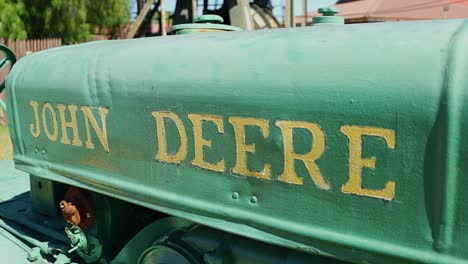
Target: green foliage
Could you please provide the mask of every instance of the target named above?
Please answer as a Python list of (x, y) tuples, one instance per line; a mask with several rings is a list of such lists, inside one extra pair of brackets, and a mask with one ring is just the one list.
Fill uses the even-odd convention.
[(97, 33), (101, 34), (105, 28), (112, 37), (116, 37), (120, 31), (120, 26), (128, 22), (129, 20), (129, 5), (128, 0), (87, 0), (88, 16), (88, 22), (92, 25), (97, 29)]
[(12, 2), (8, 0), (0, 0), (0, 36), (5, 38), (16, 39), (26, 39), (27, 35), (23, 22), (21, 17), (24, 15), (25, 11), (24, 4), (21, 2)]
[[(172, 19), (171, 17), (172, 13), (167, 11), (166, 12), (166, 23), (168, 24), (172, 24)], [(154, 22), (158, 24), (160, 19), (160, 13), (158, 12), (156, 12), (153, 17), (152, 20)]]
[(61, 37), (64, 43), (75, 43), (89, 40), (92, 30), (97, 28), (99, 33), (104, 29), (113, 36), (118, 34), (120, 25), (127, 23), (129, 19), (128, 0), (0, 0), (0, 37), (15, 39), (34, 38)]
[(86, 0), (22, 0), (25, 4), (27, 11), (24, 16), (24, 20), (29, 39), (31, 38), (61, 37), (65, 43), (73, 43), (82, 42), (88, 40), (90, 36), (90, 26), (86, 19), (87, 15), (86, 4)]

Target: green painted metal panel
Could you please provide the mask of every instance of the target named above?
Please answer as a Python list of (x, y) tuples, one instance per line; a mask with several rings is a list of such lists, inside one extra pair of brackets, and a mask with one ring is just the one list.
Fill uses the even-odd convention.
[[(465, 246), (468, 239), (465, 182), (467, 149), (465, 129), (468, 52), (468, 22), (461, 20), (432, 21), (313, 27), (293, 29), (176, 36), (133, 40), (96, 42), (38, 52), (19, 61), (7, 79), (10, 126), (17, 167), (38, 176), (90, 189), (217, 228), (283, 246), (358, 262), (386, 263), (391, 262), (463, 263), (468, 259)], [(158, 141), (155, 115), (169, 112), (180, 118), (187, 138), (187, 152), (180, 163), (163, 162), (156, 156), (163, 146)], [(308, 128), (296, 128), (292, 134), (292, 151), (298, 155), (316, 151), (315, 157), (308, 156), (309, 166), (299, 159), (292, 162), (293, 171), (303, 180), (292, 185), (293, 175), (281, 176), (285, 167), (285, 131), (280, 128), (287, 121), (299, 121)], [(211, 141), (211, 147), (203, 146), (203, 161), (213, 164), (223, 161), (220, 171), (201, 168), (195, 160), (195, 142), (210, 145), (196, 137), (189, 114), (198, 114), (218, 121), (205, 121), (202, 126), (203, 139)], [(175, 156), (185, 144), (174, 121), (166, 117), (164, 122), (168, 156)], [(64, 139), (58, 104), (76, 105), (76, 125), (79, 136), (72, 146), (75, 131), (66, 127), (69, 143)], [(254, 118), (257, 126), (247, 126), (236, 140), (235, 117)], [(245, 166), (254, 174), (266, 173), (263, 178), (249, 176), (239, 165), (239, 151), (246, 152)], [(99, 107), (106, 124), (107, 143), (98, 137), (102, 124)], [(358, 172), (361, 183), (350, 183), (350, 169)], [(243, 137), (246, 145), (256, 144), (253, 151), (239, 143)], [(90, 112), (95, 117), (97, 129), (92, 126)], [(70, 121), (70, 108), (65, 108), (66, 120)], [(270, 174), (264, 170), (266, 163), (271, 165)], [(361, 159), (376, 158), (374, 170), (371, 161)], [(34, 110), (35, 101), (38, 109), (37, 119)], [(44, 128), (47, 123), (48, 137)]]

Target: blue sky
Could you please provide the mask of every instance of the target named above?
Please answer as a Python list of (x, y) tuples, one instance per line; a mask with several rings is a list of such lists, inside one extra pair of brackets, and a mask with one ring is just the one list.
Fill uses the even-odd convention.
[[(308, 0), (308, 11), (310, 12), (320, 7), (324, 7), (329, 6), (334, 4), (338, 0)], [(282, 14), (281, 6), (284, 6), (284, 0), (271, 0), (273, 4), (273, 5), (277, 7), (273, 11), (276, 16), (281, 16)], [(293, 0), (294, 2), (294, 9), (295, 15), (301, 15), (302, 13), (302, 0)], [(175, 7), (175, 4), (176, 0), (166, 0), (166, 9), (169, 11), (173, 11)], [(131, 3), (132, 9), (132, 17), (137, 15), (136, 14), (136, 1)], [(217, 0), (220, 2), (223, 0)], [(209, 0), (212, 1), (214, 0)]]

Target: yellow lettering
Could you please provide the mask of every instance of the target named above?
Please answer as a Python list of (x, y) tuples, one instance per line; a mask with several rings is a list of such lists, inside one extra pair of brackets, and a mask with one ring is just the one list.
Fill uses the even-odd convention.
[(265, 139), (268, 137), (269, 131), (268, 120), (255, 118), (229, 117), (228, 121), (233, 125), (236, 143), (236, 164), (234, 168), (233, 167), (233, 172), (241, 175), (255, 177), (265, 179), (271, 179), (271, 173), (270, 175), (271, 168), (270, 164), (266, 163), (262, 171), (258, 172), (247, 169), (246, 156), (246, 152), (255, 153), (255, 144), (246, 144), (245, 137), (245, 126), (256, 126), (260, 128), (262, 134)]
[(101, 118), (101, 126), (100, 128), (93, 113), (89, 106), (81, 106), (80, 110), (84, 113), (85, 125), (87, 136), (86, 147), (90, 149), (94, 149), (94, 144), (92, 143), (89, 122), (91, 124), (101, 144), (105, 151), (110, 152), (108, 144), (106, 124), (106, 117), (108, 113), (108, 109), (103, 107), (97, 107)]
[[(59, 114), (61, 122), (62, 137), (60, 141), (61, 143), (66, 144), (70, 144), (70, 143), (75, 146), (82, 146), (82, 142), (79, 137), (78, 128), (76, 118), (77, 105), (68, 105), (68, 108), (70, 115), (71, 120), (68, 122), (65, 121), (65, 109), (66, 109), (65, 105), (61, 104), (57, 104), (57, 107), (59, 111)], [(73, 134), (73, 140), (71, 143), (67, 133), (67, 128), (72, 128)]]
[(195, 155), (192, 164), (199, 167), (215, 171), (222, 172), (225, 170), (224, 160), (222, 159), (218, 162), (214, 164), (213, 163), (209, 163), (204, 160), (203, 147), (206, 146), (211, 148), (212, 144), (211, 140), (204, 139), (202, 133), (202, 123), (205, 121), (209, 121), (215, 123), (217, 126), (218, 133), (222, 134), (224, 133), (223, 120), (221, 116), (213, 115), (188, 114), (188, 117), (191, 121), (193, 125), (194, 137), (194, 151)]
[[(321, 189), (330, 189), (330, 185), (324, 178), (315, 162), (315, 161), (321, 157), (325, 149), (325, 139), (324, 134), (319, 125), (313, 123), (294, 121), (279, 121), (275, 124), (282, 130), (284, 150), (284, 170), (282, 174), (279, 178), (279, 180), (287, 183), (302, 185), (304, 180), (298, 176), (295, 171), (294, 160), (302, 160), (316, 186)], [(313, 144), (310, 152), (303, 154), (298, 154), (294, 152), (293, 141), (293, 129), (305, 129), (311, 132), (313, 139)]]
[[(49, 103), (45, 103), (42, 108), (42, 119), (44, 130), (47, 136), (51, 141), (55, 141), (57, 139), (58, 135), (58, 129), (56, 115), (54, 110), (51, 104)], [(53, 133), (50, 133), (47, 123), (46, 112), (47, 109), (50, 113), (53, 126)]]
[[(160, 161), (172, 163), (179, 163), (184, 160), (187, 154), (187, 138), (184, 126), (179, 116), (171, 112), (158, 112), (156, 111), (151, 113), (156, 121), (157, 130), (158, 150), (155, 158)], [(178, 152), (174, 155), (170, 155), (167, 153), (166, 132), (164, 121), (164, 118), (170, 119), (176, 125), (180, 138), (181, 143)]]
[(364, 135), (384, 138), (390, 150), (395, 148), (395, 135), (393, 130), (374, 127), (350, 126), (343, 126), (339, 129), (349, 138), (349, 179), (347, 183), (342, 186), (342, 192), (346, 193), (383, 199), (389, 201), (393, 199), (395, 195), (395, 181), (388, 181), (385, 186), (385, 188), (380, 190), (366, 189), (362, 188), (362, 168), (366, 167), (371, 169), (375, 169), (376, 157), (362, 158), (362, 138)]
[(35, 124), (35, 130), (34, 128), (34, 124), (32, 123), (30, 123), (30, 132), (33, 137), (39, 137), (41, 131), (40, 130), (39, 120), (38, 111), (38, 102), (33, 100), (30, 100), (30, 105), (32, 106), (34, 114)]

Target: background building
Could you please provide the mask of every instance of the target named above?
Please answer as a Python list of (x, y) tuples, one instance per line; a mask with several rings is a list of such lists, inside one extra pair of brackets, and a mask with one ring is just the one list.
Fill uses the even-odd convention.
[[(346, 23), (360, 23), (411, 20), (444, 19), (468, 18), (468, 0), (379, 0), (342, 0), (333, 6), (340, 10), (339, 15), (344, 17)], [(312, 23), (312, 17), (320, 15), (316, 11), (308, 13), (307, 24)], [(296, 16), (296, 25), (302, 24), (303, 16)]]

